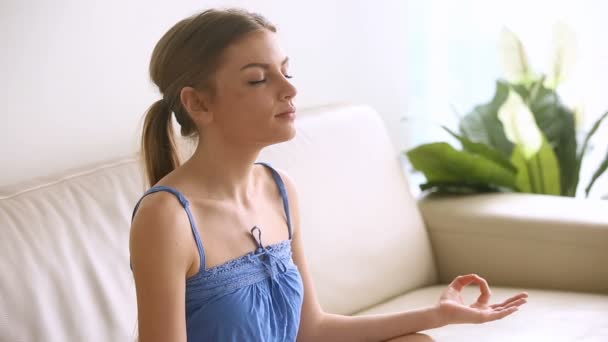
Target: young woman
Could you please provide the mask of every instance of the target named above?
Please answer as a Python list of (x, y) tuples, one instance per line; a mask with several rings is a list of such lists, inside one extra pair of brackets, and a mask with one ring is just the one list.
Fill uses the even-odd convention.
[[(163, 96), (151, 106), (145, 118), (142, 141), (142, 149), (148, 181), (151, 186), (134, 208), (130, 238), (130, 250), (137, 295), (139, 335), (140, 342), (164, 341), (385, 341), (430, 341), (430, 337), (416, 332), (453, 323), (480, 323), (502, 318), (516, 311), (527, 300), (524, 292), (499, 304), (489, 305), (490, 290), (485, 280), (476, 275), (458, 276), (444, 291), (436, 305), (416, 310), (382, 315), (351, 317), (324, 313), (318, 303), (305, 258), (296, 186), (288, 175), (256, 160), (263, 147), (289, 140), (295, 136), (294, 123), (296, 112), (293, 102), (297, 90), (290, 82), (289, 61), (277, 44), (275, 27), (260, 15), (236, 9), (207, 11), (180, 21), (163, 36), (154, 49), (150, 66), (151, 77)], [(172, 116), (180, 125), (182, 136), (198, 137), (198, 145), (192, 157), (180, 165), (173, 138)], [(470, 306), (464, 304), (460, 296), (462, 288), (470, 284), (478, 284), (482, 292), (476, 303)]]

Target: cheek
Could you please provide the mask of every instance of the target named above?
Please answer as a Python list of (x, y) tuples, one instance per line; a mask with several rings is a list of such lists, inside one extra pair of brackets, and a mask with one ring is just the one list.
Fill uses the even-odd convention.
[(222, 98), (222, 105), (227, 105), (233, 107), (249, 108), (250, 106), (263, 103), (265, 102), (265, 94), (264, 90), (260, 87), (251, 86), (247, 85), (236, 85), (231, 87), (224, 90)]
[(262, 116), (267, 116), (272, 113), (273, 105), (272, 97), (263, 88), (249, 87), (245, 86), (234, 90), (231, 94), (230, 99), (226, 102), (232, 109), (235, 115), (244, 116), (253, 120)]
[(273, 105), (272, 101), (264, 92), (257, 89), (244, 89), (233, 89), (229, 92), (224, 92), (218, 102), (218, 116), (217, 120), (224, 128), (239, 131), (245, 131), (254, 127), (258, 127), (266, 120), (270, 120), (273, 113)]

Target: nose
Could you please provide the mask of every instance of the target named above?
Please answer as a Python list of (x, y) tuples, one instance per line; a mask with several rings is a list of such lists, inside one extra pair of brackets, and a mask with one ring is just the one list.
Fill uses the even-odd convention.
[(281, 90), (281, 100), (290, 100), (294, 98), (297, 94), (297, 89), (288, 79), (284, 78), (283, 79), (283, 86)]

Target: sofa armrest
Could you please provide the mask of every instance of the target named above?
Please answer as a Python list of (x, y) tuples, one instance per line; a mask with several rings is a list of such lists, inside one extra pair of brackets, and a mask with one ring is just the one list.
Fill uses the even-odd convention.
[(446, 283), (459, 274), (476, 273), (486, 278), (491, 285), (527, 288), (538, 288), (603, 293), (608, 293), (608, 201), (515, 193), (495, 193), (489, 194), (458, 196), (432, 195), (422, 199), (418, 202), (431, 239), (441, 282)]

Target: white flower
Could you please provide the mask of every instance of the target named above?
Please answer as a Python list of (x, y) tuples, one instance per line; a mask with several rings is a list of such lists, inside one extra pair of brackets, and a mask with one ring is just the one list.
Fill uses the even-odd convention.
[(571, 73), (576, 60), (576, 52), (577, 46), (575, 33), (568, 25), (563, 22), (557, 22), (554, 27), (553, 40), (553, 50), (550, 63), (552, 69), (548, 72), (548, 76), (544, 85), (554, 90), (560, 83), (564, 82)]
[(512, 90), (509, 90), (508, 98), (500, 108), (498, 112), (498, 118), (503, 125), (505, 134), (508, 140), (517, 145), (521, 145), (525, 159), (529, 159), (539, 151), (542, 145), (542, 134), (536, 123), (533, 115), (529, 108), (523, 101), (519, 94)]
[(501, 33), (499, 45), (500, 55), (502, 60), (506, 79), (512, 83), (524, 83), (532, 79), (534, 75), (529, 64), (526, 52), (519, 38), (511, 31), (504, 27)]

